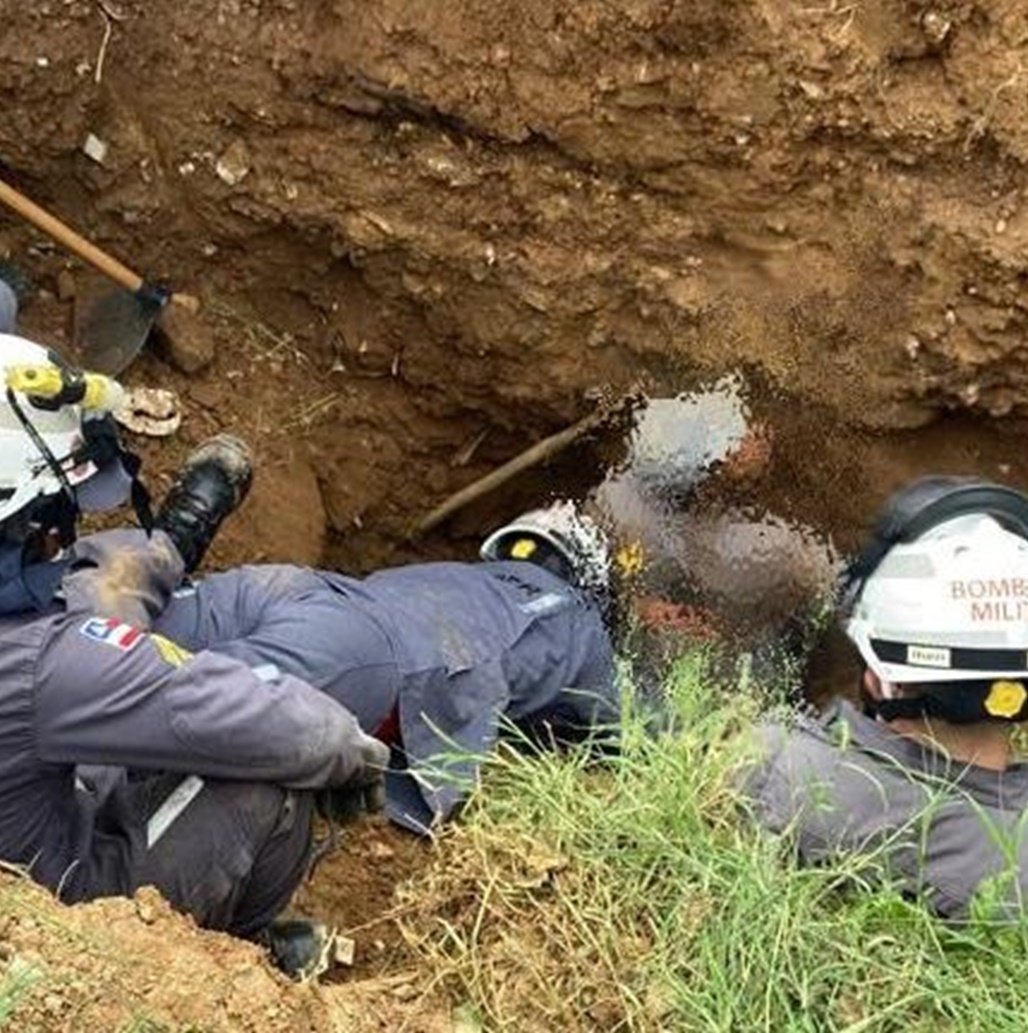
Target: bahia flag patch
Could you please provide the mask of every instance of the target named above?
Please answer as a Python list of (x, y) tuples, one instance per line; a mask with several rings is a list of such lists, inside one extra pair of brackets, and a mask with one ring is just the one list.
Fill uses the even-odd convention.
[(132, 649), (145, 635), (142, 631), (130, 625), (112, 618), (108, 619), (96, 617), (88, 620), (80, 629), (81, 634), (88, 638), (114, 647), (126, 652)]

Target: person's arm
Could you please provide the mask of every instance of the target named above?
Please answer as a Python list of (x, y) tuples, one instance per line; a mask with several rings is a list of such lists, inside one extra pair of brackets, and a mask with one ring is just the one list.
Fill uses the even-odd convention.
[(183, 561), (170, 538), (163, 531), (156, 531), (149, 537), (141, 530), (119, 529), (102, 532), (79, 539), (70, 550), (68, 570), (62, 581), (61, 591), (67, 612), (86, 617), (96, 615), (118, 619), (141, 628), (149, 628), (153, 620), (163, 611), (173, 591), (181, 584), (184, 574)]
[(217, 778), (274, 782), (292, 788), (344, 787), (367, 777), (369, 770), (388, 763), (388, 751), (364, 733), (348, 710), (298, 679), (283, 675), (269, 681), (236, 660), (204, 651), (192, 657), (163, 640), (112, 619), (71, 614), (57, 622), (36, 663), (35, 725), (38, 757), (46, 763), (121, 765), (137, 769), (187, 772)]

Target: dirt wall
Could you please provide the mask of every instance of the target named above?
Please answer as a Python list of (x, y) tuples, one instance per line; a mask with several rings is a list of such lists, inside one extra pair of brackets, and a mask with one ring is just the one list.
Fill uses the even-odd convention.
[[(263, 410), (266, 428), (293, 442), (275, 461), (294, 462), (298, 436), (321, 484), (329, 530), (361, 553), (369, 515), (395, 539), (409, 516), (529, 441), (580, 414), (597, 385), (675, 381), (683, 369), (757, 368), (772, 384), (845, 420), (877, 427), (920, 425), (947, 409), (1023, 414), (1028, 398), (1022, 353), (1027, 235), (1022, 163), (1028, 151), (1023, 70), (1028, 24), (1016, 4), (882, 0), (633, 0), (584, 2), (464, 0), (217, 0), (18, 3), (2, 0), (5, 29), (0, 43), (0, 158), (3, 173), (147, 269), (203, 294), (234, 299), (292, 338), (262, 369), (282, 386)], [(226, 323), (209, 379), (238, 373), (246, 342)], [(81, 151), (90, 132), (107, 146), (101, 165)], [(222, 395), (207, 402), (224, 416)]]

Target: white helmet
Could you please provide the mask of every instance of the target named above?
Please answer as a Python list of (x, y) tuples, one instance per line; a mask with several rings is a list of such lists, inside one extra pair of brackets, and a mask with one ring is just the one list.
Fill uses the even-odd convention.
[(909, 684), (1028, 678), (1028, 539), (1005, 528), (992, 514), (972, 513), (956, 516), (924, 532), (913, 541), (894, 544), (866, 578), (854, 603), (845, 629), (869, 667), (884, 683)]
[[(16, 336), (0, 334), (0, 536), (18, 514), (25, 516), (39, 503), (65, 494), (68, 488), (75, 489), (75, 505), (83, 504), (83, 495), (95, 495), (94, 504), (85, 503), (82, 508), (107, 508), (123, 500), (130, 482), (118, 464), (112, 464), (111, 476), (96, 481), (118, 481), (112, 485), (96, 485), (99, 491), (80, 492), (78, 488), (98, 472), (97, 464), (84, 456), (87, 435), (84, 431), (83, 416), (78, 406), (68, 405), (52, 411), (38, 408), (23, 394), (15, 393), (16, 403), (35, 431), (35, 439), (10, 403), (3, 385), (9, 367), (54, 365), (46, 349)], [(40, 443), (50, 452), (48, 457)]]
[(569, 501), (560, 501), (548, 507), (527, 513), (492, 533), (481, 546), (480, 555), (486, 561), (531, 558), (532, 542), (541, 541), (554, 549), (568, 565), (578, 586), (588, 591), (603, 593), (608, 589), (610, 574), (610, 552), (606, 536), (593, 520), (579, 512), (575, 504)]

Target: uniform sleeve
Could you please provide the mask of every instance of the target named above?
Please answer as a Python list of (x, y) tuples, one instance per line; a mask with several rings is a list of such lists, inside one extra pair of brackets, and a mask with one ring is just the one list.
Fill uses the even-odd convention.
[(35, 722), (38, 755), (45, 763), (120, 765), (131, 768), (185, 772), (218, 778), (274, 782), (294, 789), (345, 785), (361, 767), (365, 736), (348, 710), (298, 679), (282, 675), (269, 682), (238, 661), (206, 651), (193, 656), (163, 639), (110, 619), (70, 615), (58, 623), (36, 662)]
[(69, 568), (62, 581), (62, 591), (67, 612), (87, 616), (99, 615), (120, 620), (141, 628), (149, 628), (152, 622), (164, 609), (172, 593), (180, 584), (184, 575), (182, 558), (169, 537), (163, 531), (156, 531), (149, 537), (141, 530), (121, 529), (103, 532), (80, 539), (71, 550)]

